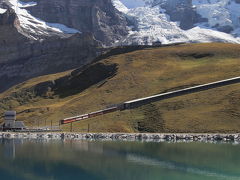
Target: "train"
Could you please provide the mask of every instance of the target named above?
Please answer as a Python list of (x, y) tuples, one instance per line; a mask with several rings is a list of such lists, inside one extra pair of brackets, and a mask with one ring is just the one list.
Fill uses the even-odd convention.
[(123, 102), (125, 103), (118, 104), (108, 108), (98, 111), (92, 112), (88, 114), (85, 114), (77, 116), (66, 118), (62, 120), (60, 120), (60, 124), (62, 125), (71, 123), (87, 119), (96, 117), (102, 115), (110, 113), (117, 111), (122, 111), (128, 109), (130, 109), (131, 106), (130, 105), (128, 102)]
[(107, 108), (103, 110), (98, 111), (89, 113), (90, 114), (85, 114), (78, 116), (76, 116), (64, 119), (60, 121), (60, 124), (67, 124), (72, 123), (74, 122), (83, 120), (95, 117), (106, 114), (111, 113), (117, 111), (118, 111), (120, 106), (114, 106), (116, 107)]
[(60, 124), (66, 124), (87, 119), (106, 114), (111, 113), (117, 111), (122, 111), (124, 110), (137, 108), (144, 105), (171, 98), (185, 95), (203, 91), (211, 89), (225, 86), (233, 84), (240, 83), (240, 77), (237, 77), (233, 78), (224, 80), (196, 86), (182, 89), (164, 93), (158, 94), (151, 96), (133, 100), (125, 102), (120, 104), (114, 105), (111, 107), (98, 111), (78, 116), (67, 118), (60, 121)]

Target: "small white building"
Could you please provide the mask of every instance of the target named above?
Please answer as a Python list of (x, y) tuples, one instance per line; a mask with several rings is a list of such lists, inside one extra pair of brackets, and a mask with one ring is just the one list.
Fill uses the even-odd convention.
[(2, 126), (3, 129), (6, 130), (21, 130), (26, 129), (26, 128), (23, 122), (21, 121), (16, 121), (16, 111), (6, 111), (4, 115), (4, 122)]

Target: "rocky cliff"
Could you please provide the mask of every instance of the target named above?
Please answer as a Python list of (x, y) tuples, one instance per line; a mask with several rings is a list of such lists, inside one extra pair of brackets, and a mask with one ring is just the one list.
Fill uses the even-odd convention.
[(97, 40), (99, 40), (106, 45), (110, 45), (116, 41), (127, 35), (127, 30), (125, 17), (114, 8), (112, 4), (111, 0), (73, 0), (69, 1), (65, 0), (36, 0), (37, 4), (36, 6), (32, 6), (28, 8), (32, 15), (43, 20), (47, 22), (54, 23), (60, 23), (72, 28), (74, 28), (82, 32), (92, 32)]
[(98, 42), (94, 39), (91, 33), (84, 33), (72, 35), (72, 36), (67, 38), (55, 37), (50, 38), (41, 40), (33, 40), (28, 38), (21, 33), (21, 28), (19, 24), (19, 20), (13, 10), (9, 9), (4, 14), (0, 14), (0, 85), (0, 91), (4, 90), (17, 83), (30, 78), (33, 77), (46, 74), (59, 72), (83, 65), (89, 62), (96, 57), (97, 53), (96, 47), (98, 46)]
[(113, 6), (110, 0), (95, 0), (91, 1), (85, 0), (72, 1), (60, 0), (51, 0), (53, 1), (43, 0), (34, 2), (27, 0), (20, 1), (14, 0), (0, 0), (0, 26), (0, 92), (15, 84), (33, 77), (46, 74), (59, 72), (78, 67), (86, 64), (92, 61), (101, 51), (101, 46), (109, 46), (115, 41), (126, 34), (126, 22), (121, 14)]
[(180, 22), (180, 27), (185, 30), (190, 29), (194, 27), (194, 24), (201, 22), (205, 22), (208, 20), (203, 18), (195, 11), (195, 9), (192, 4), (192, 0), (183, 0), (185, 1), (177, 0), (169, 0), (167, 1), (153, 2), (154, 5), (159, 3), (160, 7), (166, 10), (166, 14), (168, 14), (170, 18), (171, 21)]

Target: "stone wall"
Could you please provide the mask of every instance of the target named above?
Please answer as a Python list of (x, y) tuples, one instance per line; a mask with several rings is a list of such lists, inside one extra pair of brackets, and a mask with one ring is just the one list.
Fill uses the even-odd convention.
[(240, 134), (188, 134), (190, 133), (183, 134), (185, 133), (179, 134), (173, 134), (151, 133), (87, 133), (53, 132), (0, 132), (0, 138), (17, 138), (48, 139), (71, 140), (101, 140), (120, 141), (118, 140), (125, 141), (136, 141), (159, 142), (167, 141), (174, 142), (192, 142), (196, 141), (203, 142), (232, 142), (239, 143), (240, 141)]

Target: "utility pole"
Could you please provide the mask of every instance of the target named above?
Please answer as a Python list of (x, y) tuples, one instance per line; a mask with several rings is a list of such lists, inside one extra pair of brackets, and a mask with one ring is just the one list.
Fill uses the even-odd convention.
[(58, 130), (62, 129), (60, 128), (61, 126), (61, 122), (59, 120)]
[(70, 131), (71, 133), (73, 129), (73, 126), (71, 122)]
[(88, 134), (90, 131), (90, 124), (88, 122)]

